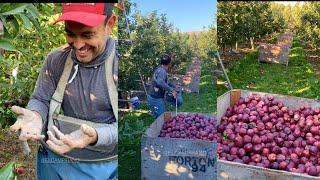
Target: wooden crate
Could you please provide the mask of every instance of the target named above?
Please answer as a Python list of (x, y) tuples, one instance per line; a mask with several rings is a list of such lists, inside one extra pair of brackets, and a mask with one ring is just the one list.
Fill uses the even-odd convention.
[[(288, 172), (289, 171), (276, 170), (260, 167), (239, 163), (222, 160), (218, 160), (217, 171), (219, 180), (225, 179), (236, 180), (246, 180), (250, 179), (267, 180), (304, 180), (319, 179), (320, 177), (316, 177), (303, 174)], [(288, 108), (294, 110), (299, 108), (303, 105), (309, 104), (313, 108), (320, 108), (320, 102), (310, 99), (296, 97), (276, 94), (267, 93), (242, 90), (237, 89), (229, 91), (222, 95), (218, 97), (217, 102), (217, 120), (219, 125), (221, 118), (225, 113), (228, 107), (234, 105), (241, 97), (245, 98), (252, 94), (257, 94), (262, 96), (269, 95), (273, 95), (275, 101), (281, 102), (285, 104)]]
[(194, 57), (192, 60), (192, 63), (187, 67), (185, 75), (173, 75), (172, 80), (172, 84), (176, 86), (181, 86), (183, 92), (192, 93), (199, 93), (200, 89), (201, 71), (201, 62), (198, 58)]
[(262, 43), (260, 46), (259, 50), (259, 54), (258, 58), (259, 62), (273, 63), (282, 64), (288, 66), (289, 57), (290, 51), (290, 46), (282, 43), (280, 44), (270, 44)]
[[(145, 180), (148, 179), (152, 180), (165, 179), (194, 179), (205, 180), (209, 179), (212, 180), (216, 179), (217, 166), (216, 165), (217, 161), (216, 154), (216, 142), (205, 141), (201, 140), (192, 140), (173, 138), (158, 137), (162, 128), (163, 123), (175, 115), (175, 112), (166, 112), (158, 118), (151, 125), (143, 136), (141, 142), (141, 179)], [(211, 116), (213, 115), (201, 114), (207, 116)], [(192, 113), (181, 113), (184, 114), (194, 114)]]

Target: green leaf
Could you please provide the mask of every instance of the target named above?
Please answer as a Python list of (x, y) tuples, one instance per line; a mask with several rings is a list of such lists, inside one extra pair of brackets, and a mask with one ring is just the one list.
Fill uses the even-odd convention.
[[(7, 17), (5, 22), (4, 25), (7, 32), (7, 35), (6, 32), (4, 37), (10, 36), (8, 37), (13, 38), (17, 36), (20, 30), (20, 27), (17, 19), (16, 16), (12, 15), (11, 16), (13, 17), (9, 19), (11, 20), (6, 20), (9, 18)], [(12, 33), (9, 33), (10, 32)]]
[(18, 48), (17, 47), (17, 51), (21, 53), (27, 55), (25, 54), (29, 53), (29, 50), (28, 49)]
[(8, 39), (3, 39), (5, 38), (1, 39), (0, 40), (0, 49), (3, 49), (9, 51), (17, 51), (17, 50)]
[(38, 18), (39, 14), (39, 12), (36, 7), (32, 4), (28, 4), (28, 6), (26, 8), (29, 13), (30, 11), (30, 15), (31, 14), (33, 18)]
[(32, 17), (34, 16), (30, 13), (26, 13), (28, 14), (25, 14), (28, 19), (36, 29), (37, 31), (41, 31), (39, 22), (38, 21), (35, 17)]
[(4, 30), (7, 30), (8, 25), (7, 24), (5, 20), (6, 20), (6, 18), (2, 16), (0, 16), (0, 19), (3, 24), (4, 28)]
[(19, 14), (20, 18), (22, 19), (23, 23), (24, 24), (26, 28), (30, 30), (32, 27), (32, 25), (29, 19), (23, 14)]
[(5, 60), (5, 59), (0, 53), (0, 62)]
[(25, 8), (26, 10), (27, 4), (18, 4), (16, 8), (15, 6), (14, 9), (12, 9), (6, 12), (0, 14), (1, 15), (11, 15), (18, 14), (24, 12)]
[(14, 164), (16, 163), (12, 162), (9, 162), (6, 166), (1, 169), (0, 170), (0, 179), (3, 180), (11, 180), (16, 178), (16, 175), (14, 173)]

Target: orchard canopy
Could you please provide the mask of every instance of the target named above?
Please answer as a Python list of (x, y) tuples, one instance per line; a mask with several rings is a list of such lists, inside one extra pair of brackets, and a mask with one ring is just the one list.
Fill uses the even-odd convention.
[(276, 32), (284, 32), (287, 28), (294, 33), (297, 37), (313, 46), (314, 48), (319, 47), (320, 35), (320, 2), (310, 2), (298, 3), (293, 6), (286, 6), (282, 4), (278, 4), (271, 1), (243, 2), (245, 1), (239, 2), (234, 1), (226, 2), (220, 1), (218, 4), (217, 24), (218, 34), (218, 44), (220, 48), (223, 48), (235, 46), (239, 43), (246, 42), (250, 42), (253, 50), (254, 46), (254, 40), (259, 37)]

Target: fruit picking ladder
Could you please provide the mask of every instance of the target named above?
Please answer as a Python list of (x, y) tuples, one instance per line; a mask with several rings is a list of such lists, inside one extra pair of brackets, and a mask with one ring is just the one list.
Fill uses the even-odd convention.
[[(229, 90), (232, 90), (233, 88), (231, 83), (226, 72), (223, 64), (218, 51), (216, 51), (215, 55), (218, 60), (217, 69), (212, 71), (214, 72), (212, 73), (217, 74), (219, 74), (224, 77), (227, 81), (226, 87), (227, 86)], [(219, 64), (222, 70), (218, 70)]]

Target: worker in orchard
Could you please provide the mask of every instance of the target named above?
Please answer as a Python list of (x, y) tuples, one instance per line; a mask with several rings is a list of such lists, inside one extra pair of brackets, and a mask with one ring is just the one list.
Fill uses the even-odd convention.
[[(160, 64), (155, 70), (151, 79), (151, 83), (149, 89), (147, 97), (148, 104), (150, 108), (152, 115), (155, 119), (165, 112), (165, 98), (170, 103), (174, 105), (180, 106), (182, 103), (182, 97), (181, 92), (178, 92), (175, 86), (171, 85), (168, 81), (168, 72), (167, 74), (172, 58), (167, 54), (165, 54), (161, 56), (160, 60)], [(167, 95), (167, 98), (164, 97)]]

